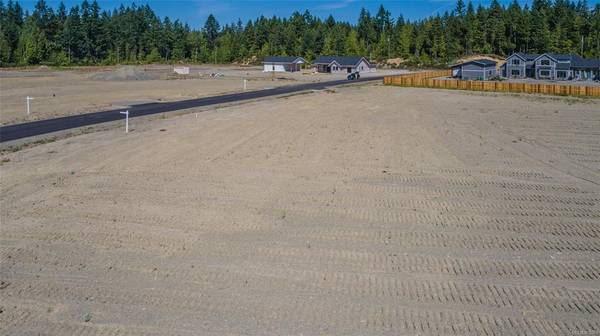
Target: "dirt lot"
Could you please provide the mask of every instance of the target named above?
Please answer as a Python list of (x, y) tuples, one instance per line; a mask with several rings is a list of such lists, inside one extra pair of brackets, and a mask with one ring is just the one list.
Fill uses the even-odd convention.
[[(8, 69), (0, 70), (0, 124), (8, 124), (123, 107), (134, 104), (162, 101), (170, 101), (203, 97), (222, 93), (239, 92), (243, 90), (243, 78), (247, 79), (247, 90), (257, 90), (272, 87), (318, 81), (342, 79), (345, 75), (319, 74), (312, 74), (310, 70), (306, 70), (301, 73), (263, 73), (260, 67), (212, 66), (191, 66), (189, 76), (179, 77), (174, 76), (172, 65), (152, 65), (148, 66), (89, 67), (58, 71), (43, 67), (26, 70), (14, 70)], [(27, 117), (25, 100), (27, 96), (35, 97), (31, 104), (31, 115)], [(365, 76), (397, 73), (402, 71), (382, 70), (374, 73), (364, 73)], [(211, 77), (211, 74), (221, 74), (221, 77)]]
[(368, 86), (268, 100), (151, 122), (131, 121), (135, 131), (125, 136), (121, 128), (78, 136), (2, 156), (0, 327), (2, 335), (593, 335), (600, 330), (600, 101)]

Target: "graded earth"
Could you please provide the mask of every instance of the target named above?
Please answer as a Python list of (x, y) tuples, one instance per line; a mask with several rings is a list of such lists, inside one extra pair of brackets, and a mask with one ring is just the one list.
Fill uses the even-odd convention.
[(121, 126), (1, 155), (0, 308), (0, 335), (596, 335), (600, 331), (600, 100), (556, 98), (390, 87), (367, 85), (265, 100), (162, 119), (132, 121), (133, 132), (125, 134)]
[[(286, 85), (345, 79), (346, 74), (315, 74), (309, 69), (293, 73), (265, 73), (257, 66), (234, 66), (230, 65), (214, 66), (190, 66), (190, 75), (177, 75), (173, 72), (174, 66), (166, 65), (146, 65), (142, 66), (75, 67), (62, 70), (44, 67), (15, 70), (8, 68), (0, 69), (0, 124), (4, 125), (77, 114), (122, 108), (124, 110), (133, 105), (147, 103), (184, 100), (244, 91), (244, 79), (246, 79), (246, 91), (261, 90)], [(406, 72), (405, 70), (383, 70), (364, 74), (364, 77)], [(27, 115), (26, 97), (32, 97), (30, 104), (30, 115)]]

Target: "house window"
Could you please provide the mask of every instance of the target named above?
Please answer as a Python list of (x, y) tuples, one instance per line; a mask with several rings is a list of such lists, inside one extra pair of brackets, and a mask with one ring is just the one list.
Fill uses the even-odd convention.
[(518, 59), (513, 59), (512, 62), (513, 65), (520, 65), (520, 60)]
[(511, 76), (519, 76), (521, 75), (520, 70), (511, 70)]
[(567, 78), (567, 72), (565, 71), (557, 71), (557, 78), (559, 78), (563, 79)]
[(549, 77), (550, 75), (550, 71), (548, 70), (544, 70), (540, 71), (540, 76), (545, 77)]
[(542, 60), (541, 59), (540, 64), (544, 66), (549, 66), (550, 64), (550, 60)]

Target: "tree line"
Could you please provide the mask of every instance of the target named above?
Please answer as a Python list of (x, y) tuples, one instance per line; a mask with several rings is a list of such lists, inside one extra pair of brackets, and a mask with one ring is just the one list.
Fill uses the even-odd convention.
[(361, 55), (377, 60), (401, 57), (410, 64), (427, 65), (442, 65), (464, 55), (479, 53), (505, 55), (518, 51), (533, 53), (553, 52), (562, 53), (577, 53), (586, 57), (600, 57), (600, 3), (591, 8), (586, 0), (534, 0), (531, 5), (521, 6), (517, 0), (505, 7), (495, 0), (488, 7), (458, 0), (454, 10), (415, 21), (406, 20), (401, 16), (395, 17), (382, 5), (374, 15), (363, 7), (356, 24), (336, 20), (332, 15), (323, 20), (308, 12), (295, 12), (288, 18), (262, 16), (254, 20), (221, 26), (214, 16), (210, 14), (201, 29), (191, 29), (188, 24), (168, 17), (161, 18), (148, 6), (122, 6), (111, 11), (101, 9), (96, 1), (85, 1), (68, 9), (61, 3), (55, 10), (43, 0), (38, 0), (31, 13), (25, 12), (18, 2), (0, 0), (0, 66), (41, 64), (64, 65), (171, 62), (181, 61), (209, 63), (255, 62), (268, 55), (293, 55), (312, 60), (319, 55)]

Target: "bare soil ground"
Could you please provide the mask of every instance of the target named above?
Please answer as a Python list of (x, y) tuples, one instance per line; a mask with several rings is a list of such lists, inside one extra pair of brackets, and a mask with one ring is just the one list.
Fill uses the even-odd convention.
[[(190, 99), (227, 93), (243, 91), (243, 78), (247, 79), (247, 90), (258, 90), (272, 87), (310, 82), (333, 80), (345, 78), (343, 74), (312, 74), (309, 69), (299, 73), (264, 73), (260, 67), (223, 66), (190, 66), (190, 76), (174, 76), (172, 65), (150, 65), (144, 66), (84, 67), (67, 70), (55, 70), (44, 67), (25, 70), (0, 69), (0, 124), (9, 124), (116, 108), (124, 108), (133, 104)], [(35, 98), (31, 103), (31, 115), (27, 117), (25, 100), (27, 96)], [(400, 70), (390, 71), (385, 70), (373, 73), (364, 73), (365, 76), (396, 73)], [(218, 72), (222, 77), (210, 77)]]
[(119, 129), (81, 135), (2, 156), (0, 256), (0, 335), (595, 335), (600, 331), (600, 101), (373, 86), (366, 86), (269, 100), (146, 123), (132, 123), (135, 131), (126, 135)]
[(507, 60), (503, 57), (498, 55), (490, 54), (476, 54), (474, 55), (467, 56), (456, 60), (453, 64), (458, 64), (467, 62), (480, 59), (485, 59), (497, 62), (497, 67), (499, 68), (505, 64)]

